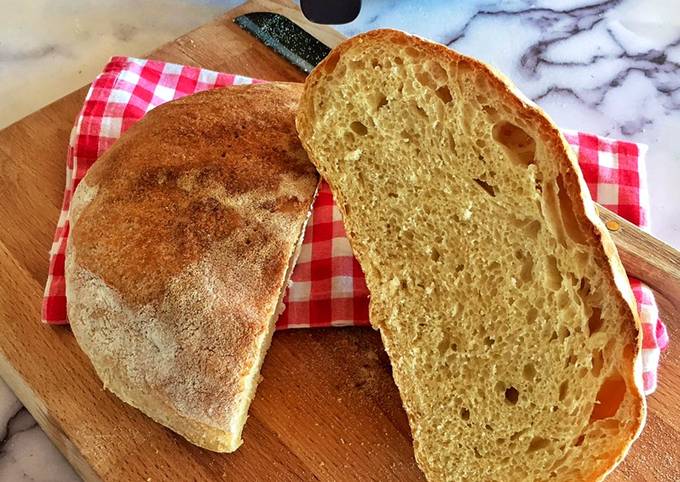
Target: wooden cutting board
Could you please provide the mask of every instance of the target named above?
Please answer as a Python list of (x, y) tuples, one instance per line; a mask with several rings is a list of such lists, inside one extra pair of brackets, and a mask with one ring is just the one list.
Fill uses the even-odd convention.
[[(259, 386), (244, 433), (244, 444), (234, 455), (217, 454), (194, 447), (105, 391), (68, 328), (40, 325), (40, 304), (48, 266), (48, 254), (63, 194), (66, 149), (72, 124), (86, 93), (86, 86), (14, 124), (0, 132), (0, 219), (0, 373), (61, 451), (85, 480), (339, 480), (423, 480), (413, 458), (408, 426), (378, 334), (370, 329), (332, 329), (277, 332), (263, 368), (264, 381)], [(308, 24), (291, 4), (262, 0), (255, 0), (151, 52), (150, 57), (271, 80), (303, 81), (303, 75), (231, 22), (234, 15), (257, 10), (277, 11), (290, 17), (331, 47), (343, 38), (331, 29)], [(648, 425), (626, 461), (610, 480), (680, 480), (680, 416), (680, 349), (680, 319), (667, 303), (661, 305), (674, 342), (662, 361), (659, 390), (649, 400), (650, 411)]]

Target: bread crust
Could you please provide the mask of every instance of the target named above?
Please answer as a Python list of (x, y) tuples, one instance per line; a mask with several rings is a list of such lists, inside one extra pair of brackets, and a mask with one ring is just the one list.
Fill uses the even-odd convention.
[[(348, 51), (359, 48), (365, 43), (395, 44), (420, 49), (424, 56), (466, 67), (485, 77), (491, 86), (496, 89), (511, 108), (519, 112), (531, 123), (537, 125), (559, 155), (555, 162), (559, 164), (559, 170), (564, 176), (566, 189), (582, 202), (573, 204), (577, 210), (575, 214), (581, 225), (587, 227), (590, 236), (598, 241), (600, 248), (596, 262), (611, 274), (607, 278), (612, 284), (621, 303), (628, 306), (625, 322), (635, 341), (635, 348), (631, 354), (631, 370), (622, 374), (626, 379), (627, 385), (636, 388), (633, 396), (637, 409), (636, 431), (631, 433), (627, 445), (616, 453), (612, 454), (606, 470), (592, 474), (591, 480), (602, 480), (624, 457), (642, 429), (646, 414), (645, 400), (643, 394), (641, 349), (642, 345), (642, 331), (635, 300), (624, 269), (612, 239), (599, 217), (573, 152), (556, 126), (539, 107), (527, 98), (502, 74), (492, 67), (476, 59), (462, 55), (446, 47), (403, 32), (389, 29), (380, 29), (358, 35), (338, 45), (307, 77), (296, 121), (298, 133), (311, 159), (324, 176), (322, 161), (316, 157), (309, 141), (312, 135), (315, 115), (313, 102), (316, 86), (332, 73), (340, 58)], [(355, 242), (351, 232), (347, 236), (359, 261), (368, 260), (368, 253), (363, 250), (361, 245)], [(344, 219), (348, 215), (342, 202), (338, 202)], [(338, 192), (331, 179), (326, 179), (337, 197)], [(413, 415), (407, 410), (413, 431)], [(381, 332), (384, 344), (388, 347), (385, 334)], [(369, 288), (374, 285), (371, 279), (367, 279)], [(371, 320), (375, 329), (382, 328)]]
[(293, 254), (304, 228), (318, 184), (318, 175), (301, 147), (295, 131), (294, 114), (301, 90), (300, 84), (274, 83), (212, 90), (158, 106), (127, 131), (90, 169), (74, 193), (70, 213), (71, 230), (66, 253), (66, 279), (69, 321), (79, 344), (91, 361), (105, 387), (127, 402), (197, 445), (214, 451), (231, 452), (241, 444), (241, 432), (259, 377), (259, 369), (271, 339)]

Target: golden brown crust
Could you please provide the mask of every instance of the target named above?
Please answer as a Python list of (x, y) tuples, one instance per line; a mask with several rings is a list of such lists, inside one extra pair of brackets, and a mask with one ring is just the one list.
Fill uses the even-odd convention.
[[(608, 278), (621, 303), (631, 308), (624, 313), (628, 333), (623, 334), (633, 341), (628, 362), (632, 368), (621, 374), (626, 378), (627, 385), (638, 389), (632, 394), (637, 408), (636, 432), (630, 434), (630, 441), (622, 450), (612, 454), (607, 470), (592, 474), (592, 480), (601, 480), (623, 459), (633, 441), (637, 438), (643, 426), (646, 410), (642, 387), (641, 342), (641, 327), (633, 294), (612, 239), (598, 216), (574, 154), (557, 128), (541, 109), (523, 95), (507, 78), (490, 66), (473, 58), (462, 55), (441, 45), (396, 30), (380, 29), (356, 36), (337, 46), (314, 70), (307, 78), (296, 121), (298, 131), (311, 159), (321, 171), (320, 160), (314, 158), (314, 151), (306, 141), (311, 138), (315, 113), (313, 94), (318, 83), (324, 81), (326, 76), (332, 73), (341, 58), (347, 51), (358, 48), (362, 43), (398, 44), (424, 52), (423, 58), (432, 58), (474, 71), (485, 79), (502, 97), (512, 111), (518, 111), (530, 124), (539, 126), (543, 139), (549, 139), (554, 151), (561, 155), (556, 161), (563, 176), (565, 185), (571, 197), (583, 201), (573, 203), (576, 210), (575, 214), (581, 226), (590, 231), (590, 236), (600, 241), (597, 261), (604, 270), (608, 270), (611, 274)], [(348, 236), (359, 261), (370, 259), (361, 244), (353, 241), (351, 231)], [(327, 179), (337, 198), (343, 194), (337, 192), (331, 178)], [(347, 216), (342, 202), (338, 202), (343, 218)], [(366, 279), (370, 288), (372, 280)]]
[(197, 94), (157, 107), (131, 129), (92, 167), (78, 188), (72, 202), (72, 231), (68, 246), (66, 270), (69, 319), (81, 347), (87, 353), (105, 385), (124, 400), (198, 444), (217, 451), (233, 451), (238, 445), (248, 403), (257, 380), (260, 364), (273, 330), (274, 314), (293, 252), (305, 224), (318, 181), (316, 170), (308, 160), (295, 133), (294, 114), (301, 88), (298, 84), (272, 84), (232, 87)]

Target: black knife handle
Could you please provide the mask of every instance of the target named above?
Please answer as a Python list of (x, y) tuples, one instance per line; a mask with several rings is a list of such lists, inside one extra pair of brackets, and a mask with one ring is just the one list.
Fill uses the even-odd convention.
[(361, 0), (301, 0), (300, 3), (302, 12), (309, 21), (320, 24), (343, 24), (348, 23), (356, 19), (359, 14), (361, 7)]

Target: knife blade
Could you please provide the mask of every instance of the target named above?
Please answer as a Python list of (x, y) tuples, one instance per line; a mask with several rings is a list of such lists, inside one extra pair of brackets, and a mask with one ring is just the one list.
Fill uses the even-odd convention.
[[(649, 234), (603, 207), (597, 204), (599, 215), (609, 231), (617, 247), (626, 271), (631, 275), (645, 282), (669, 300), (680, 311), (680, 252), (672, 247)], [(235, 17), (234, 22), (253, 35), (260, 41), (306, 73), (310, 72), (321, 60), (327, 56), (331, 49), (283, 15), (267, 12), (255, 12)]]
[(327, 56), (331, 49), (285, 16), (269, 12), (252, 12), (234, 18), (234, 22), (292, 64), (308, 74), (322, 60)]

